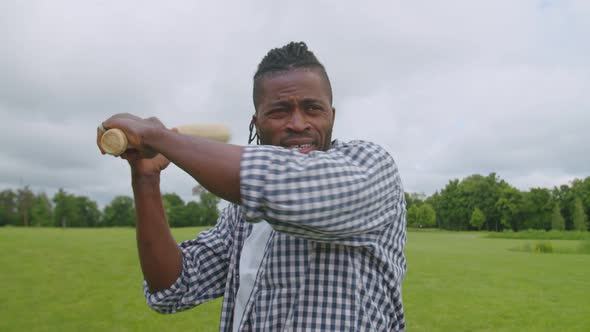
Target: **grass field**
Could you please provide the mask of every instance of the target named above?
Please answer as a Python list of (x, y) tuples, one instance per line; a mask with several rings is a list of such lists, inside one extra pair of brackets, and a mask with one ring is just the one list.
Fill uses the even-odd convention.
[[(490, 239), (479, 233), (410, 232), (406, 253), (408, 258), (408, 273), (403, 286), (404, 303), (409, 331), (590, 331), (590, 255), (529, 253), (510, 250), (533, 241), (510, 239)], [(217, 331), (221, 301), (215, 301), (180, 314), (165, 316), (154, 313), (145, 304), (141, 291), (141, 275), (137, 260), (134, 229), (78, 229), (0, 228), (0, 331)], [(174, 229), (177, 241), (194, 237), (200, 229)], [(579, 245), (579, 241), (552, 240), (555, 249), (572, 249)]]
[(574, 231), (554, 231), (552, 230), (548, 231), (542, 230), (524, 230), (517, 232), (510, 231), (498, 232), (491, 232), (487, 234), (487, 238), (497, 238), (520, 239), (535, 239), (558, 240), (590, 240), (590, 232)]

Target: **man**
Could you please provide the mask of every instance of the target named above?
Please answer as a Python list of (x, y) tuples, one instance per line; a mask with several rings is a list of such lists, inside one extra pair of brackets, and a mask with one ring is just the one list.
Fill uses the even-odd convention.
[[(407, 269), (403, 249), (406, 240), (404, 195), (396, 165), (387, 152), (373, 143), (357, 141), (347, 143), (330, 140), (335, 117), (330, 81), (323, 66), (304, 43), (291, 43), (283, 47), (271, 50), (262, 60), (254, 77), (253, 97), (255, 109), (250, 128), (250, 141), (256, 139), (261, 145), (243, 147), (184, 136), (167, 129), (156, 119), (143, 119), (127, 114), (115, 115), (103, 123), (103, 128), (122, 128), (134, 148), (121, 156), (130, 162), (137, 215), (137, 237), (140, 262), (145, 279), (144, 291), (148, 304), (159, 313), (171, 313), (187, 309), (214, 298), (224, 297), (220, 326), (220, 331), (405, 331), (400, 285)], [(159, 191), (159, 175), (170, 161), (181, 167), (212, 193), (233, 203), (222, 212), (215, 227), (178, 246), (170, 234)]]

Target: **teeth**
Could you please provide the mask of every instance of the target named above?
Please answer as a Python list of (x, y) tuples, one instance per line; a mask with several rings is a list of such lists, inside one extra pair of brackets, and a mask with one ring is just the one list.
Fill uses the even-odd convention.
[(292, 145), (291, 148), (298, 148), (296, 149), (306, 148), (312, 146), (312, 144), (303, 144), (299, 145)]

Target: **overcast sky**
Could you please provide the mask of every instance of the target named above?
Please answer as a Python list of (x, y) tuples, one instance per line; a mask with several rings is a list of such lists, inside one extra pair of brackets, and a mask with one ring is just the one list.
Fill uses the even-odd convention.
[[(168, 126), (190, 123), (223, 123), (231, 127), (233, 144), (246, 144), (253, 107), (251, 101), (252, 75), (267, 50), (294, 41), (305, 41), (326, 67), (332, 81), (337, 115), (333, 138), (371, 140), (385, 147), (396, 159), (406, 191), (431, 193), (444, 187), (450, 179), (493, 172), (524, 191), (532, 187), (550, 187), (590, 175), (590, 10), (590, 1), (511, 0), (381, 1), (300, 1), (293, 5), (280, 1), (21, 1), (0, 1), (0, 113), (1, 119), (0, 190), (28, 185), (51, 196), (59, 187), (78, 195), (86, 195), (104, 205), (116, 195), (131, 195), (129, 171), (125, 161), (100, 155), (95, 145), (95, 127), (113, 113), (128, 112), (144, 117), (157, 116)], [(163, 190), (190, 199), (194, 180), (174, 166), (163, 174)]]

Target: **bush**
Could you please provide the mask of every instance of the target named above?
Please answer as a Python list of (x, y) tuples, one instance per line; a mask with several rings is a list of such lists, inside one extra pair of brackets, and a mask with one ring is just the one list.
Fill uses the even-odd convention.
[(539, 242), (534, 245), (533, 251), (537, 253), (552, 253), (553, 251), (553, 247), (551, 243), (549, 242)]
[(583, 254), (590, 254), (590, 240), (585, 240), (587, 241), (583, 241), (578, 249), (578, 253)]
[(521, 246), (510, 249), (510, 250), (515, 251), (539, 253), (554, 253), (554, 249), (552, 244), (549, 242), (538, 242), (534, 244), (528, 243), (527, 243)]
[(499, 238), (522, 239), (554, 240), (590, 240), (590, 232), (568, 231), (557, 231), (553, 230), (549, 231), (539, 230), (523, 230), (525, 231), (512, 232), (514, 231), (492, 232), (488, 233), (487, 236), (489, 238)]

